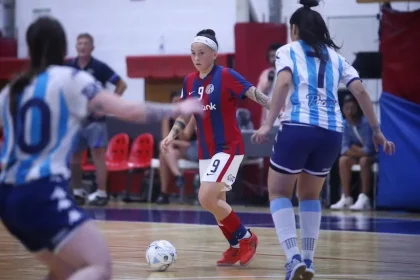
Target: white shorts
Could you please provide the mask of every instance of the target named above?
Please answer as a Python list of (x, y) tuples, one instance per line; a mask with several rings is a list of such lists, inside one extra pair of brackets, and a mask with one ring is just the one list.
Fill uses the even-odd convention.
[(214, 155), (211, 159), (199, 160), (199, 164), (200, 182), (221, 182), (225, 183), (225, 191), (231, 190), (234, 182), (235, 182), (238, 171), (244, 156), (242, 155), (232, 155), (225, 153), (221, 152)]

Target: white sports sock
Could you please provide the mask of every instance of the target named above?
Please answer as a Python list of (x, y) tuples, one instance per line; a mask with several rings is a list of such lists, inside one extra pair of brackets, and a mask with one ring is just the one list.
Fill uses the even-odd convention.
[(73, 194), (76, 196), (84, 197), (85, 193), (83, 188), (76, 188), (74, 189), (73, 190)]
[(96, 193), (98, 197), (106, 198), (107, 196), (107, 192), (103, 190), (97, 190)]
[(279, 241), (281, 244), (286, 255), (288, 263), (295, 255), (300, 255), (299, 251), (297, 239), (296, 223), (295, 216), (292, 204), (289, 198), (278, 198), (270, 202), (270, 208), (275, 226)]
[(316, 243), (319, 237), (321, 218), (322, 214), (321, 209), (321, 204), (319, 200), (304, 200), (306, 201), (301, 201), (299, 206), (300, 210), (300, 226), (301, 230), (302, 250), (302, 260), (309, 260), (313, 261), (316, 247)]

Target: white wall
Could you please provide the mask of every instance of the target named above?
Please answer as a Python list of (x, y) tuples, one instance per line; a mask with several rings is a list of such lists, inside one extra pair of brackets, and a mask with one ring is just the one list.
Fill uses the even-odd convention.
[[(24, 37), (26, 28), (33, 21), (33, 9), (51, 9), (51, 15), (59, 19), (66, 29), (69, 45), (68, 56), (76, 56), (75, 45), (76, 36), (82, 32), (89, 32), (94, 36), (96, 48), (93, 55), (107, 63), (124, 78), (126, 78), (126, 71), (125, 56), (130, 55), (155, 55), (160, 53), (159, 45), (164, 37), (166, 54), (188, 54), (190, 50), (190, 42), (198, 31), (205, 28), (215, 29), (220, 45), (221, 52), (234, 52), (234, 25), (236, 21), (236, 1), (226, 0), (198, 1), (194, 0), (149, 0), (139, 1), (117, 0), (16, 0), (16, 26), (18, 30), (18, 57), (27, 57), (27, 50)], [(143, 100), (144, 96), (144, 85), (142, 79), (127, 79), (128, 87), (125, 97), (130, 99)]]
[[(27, 49), (25, 43), (25, 30), (34, 18), (34, 11), (50, 13), (61, 21), (66, 30), (69, 44), (68, 56), (76, 56), (75, 47), (76, 36), (82, 32), (89, 32), (94, 36), (96, 45), (94, 56), (106, 62), (128, 82), (128, 90), (123, 96), (130, 99), (144, 100), (144, 81), (140, 79), (127, 79), (125, 57), (129, 55), (155, 55), (161, 53), (159, 46), (163, 40), (165, 45), (164, 54), (189, 54), (189, 43), (197, 31), (206, 28), (215, 29), (220, 45), (221, 52), (234, 52), (234, 26), (236, 22), (246, 20), (245, 10), (250, 8), (244, 4), (249, 2), (256, 13), (259, 21), (268, 20), (269, 12), (269, 0), (214, 0), (210, 1), (184, 0), (32, 0), (16, 0), (16, 23), (18, 38), (18, 57), (27, 57)], [(355, 51), (372, 50), (372, 38), (356, 38), (354, 32), (345, 32), (342, 28), (352, 28), (352, 25), (337, 18), (345, 16), (375, 16), (379, 11), (379, 4), (357, 4), (355, 0), (324, 0), (318, 9), (330, 25), (332, 32), (340, 30), (340, 35), (333, 34), (338, 40), (342, 40), (345, 46), (343, 52), (350, 53)], [(295, 0), (278, 0), (283, 1), (282, 16), (287, 20), (296, 9), (300, 7)], [(394, 8), (407, 10), (407, 3), (392, 4)], [(410, 10), (420, 8), (420, 3), (409, 3)]]
[(257, 17), (258, 22), (268, 22), (269, 20), (269, 0), (249, 0), (251, 4), (251, 5), (255, 12)]

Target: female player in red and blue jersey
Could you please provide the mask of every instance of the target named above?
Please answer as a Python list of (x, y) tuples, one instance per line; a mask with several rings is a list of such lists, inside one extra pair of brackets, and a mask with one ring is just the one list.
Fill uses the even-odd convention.
[[(258, 241), (256, 235), (244, 226), (229, 204), (227, 205), (225, 191), (231, 190), (244, 155), (244, 145), (241, 133), (237, 125), (236, 112), (238, 100), (248, 97), (265, 107), (269, 108), (269, 99), (264, 93), (260, 92), (233, 69), (215, 65), (215, 61), (217, 57), (218, 43), (213, 30), (206, 29), (198, 33), (191, 46), (191, 58), (197, 71), (190, 74), (184, 79), (182, 97), (184, 99), (195, 97), (202, 99), (204, 116), (195, 116), (197, 127), (197, 131), (199, 146), (199, 168), (201, 183), (199, 194), (199, 200), (202, 206), (213, 214), (218, 222), (220, 228), (231, 246), (217, 263), (217, 265), (233, 265), (239, 261), (241, 265), (247, 265), (252, 259), (256, 251)], [(169, 134), (162, 142), (162, 150), (166, 150), (170, 142), (184, 129), (190, 118), (178, 118)]]

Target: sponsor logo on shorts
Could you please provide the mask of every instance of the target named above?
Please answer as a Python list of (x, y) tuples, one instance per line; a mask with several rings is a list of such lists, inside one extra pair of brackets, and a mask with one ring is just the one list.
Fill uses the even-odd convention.
[(236, 177), (231, 174), (229, 174), (227, 178), (227, 181), (230, 183), (234, 183), (234, 182), (236, 178)]

